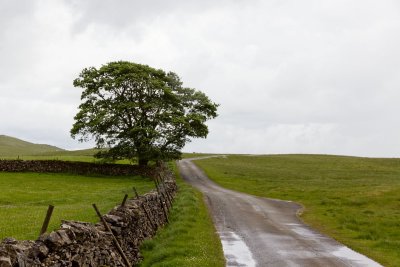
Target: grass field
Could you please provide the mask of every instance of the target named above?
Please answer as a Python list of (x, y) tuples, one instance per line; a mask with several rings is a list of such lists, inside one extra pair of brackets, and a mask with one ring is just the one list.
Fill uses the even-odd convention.
[(12, 137), (4, 135), (0, 135), (0, 157), (16, 157), (20, 155), (34, 155), (44, 153), (51, 153), (63, 151), (63, 150), (57, 147), (52, 146), (43, 144), (35, 144), (22, 140)]
[(95, 163), (100, 162), (100, 160), (93, 157), (94, 156), (76, 155), (70, 155), (72, 156), (66, 155), (61, 156), (51, 155), (39, 155), (37, 156), (23, 156), (13, 157), (15, 156), (0, 157), (0, 159), (9, 160), (13, 160), (17, 159), (22, 160), (52, 160), (71, 161), (75, 161), (86, 162)]
[(97, 149), (87, 149), (70, 151), (59, 148), (54, 146), (43, 144), (36, 144), (16, 138), (4, 135), (0, 135), (0, 159), (10, 159), (33, 160), (59, 160), (76, 161), (95, 162), (100, 161), (92, 156), (100, 150)]
[(182, 156), (183, 159), (190, 158), (200, 157), (209, 156), (214, 156), (218, 154), (214, 154), (200, 153), (183, 153)]
[(178, 266), (197, 267), (221, 267), (225, 266), (225, 262), (220, 241), (205, 205), (201, 193), (185, 183), (178, 177), (177, 182), (179, 187), (179, 191), (170, 214), (170, 224), (159, 231), (154, 239), (145, 241), (141, 248), (144, 259), (140, 266), (142, 267), (153, 266), (167, 267), (168, 266), (174, 267)]
[(11, 236), (18, 239), (36, 239), (44, 219), (48, 205), (51, 204), (55, 206), (49, 230), (55, 229), (59, 227), (61, 219), (68, 220), (77, 220), (91, 222), (98, 222), (97, 218), (91, 204), (96, 202), (102, 213), (107, 212), (122, 201), (124, 194), (128, 193), (132, 197), (132, 187), (134, 186), (138, 189), (139, 193), (144, 193), (154, 188), (152, 180), (140, 177), (116, 177), (94, 176), (81, 176), (66, 174), (15, 173), (10, 173), (0, 172), (0, 186), (1, 190), (0, 199), (0, 240)]
[[(0, 187), (2, 191), (0, 198), (0, 240), (9, 236), (19, 239), (36, 239), (40, 230), (47, 208), (49, 204), (55, 205), (49, 231), (59, 227), (61, 219), (94, 222), (98, 221), (91, 204), (96, 203), (104, 214), (120, 202), (126, 192), (132, 196), (132, 186), (138, 188), (139, 193), (144, 193), (153, 188), (153, 184), (150, 180), (138, 177), (130, 178), (125, 177), (81, 176), (66, 174), (10, 173), (0, 172)], [(146, 241), (141, 248), (145, 259), (140, 266), (224, 266), (225, 262), (221, 244), (205, 205), (201, 194), (178, 178), (179, 191), (170, 214), (170, 224), (159, 230), (154, 239)], [(97, 150), (93, 149), (74, 151), (60, 150), (51, 146), (34, 144), (7, 136), (0, 136), (0, 159), (43, 160), (79, 161), (96, 163), (102, 161), (93, 157)], [(183, 156), (189, 157), (205, 155), (191, 153)], [(131, 162), (125, 161), (118, 161), (117, 163), (126, 164)]]
[[(76, 161), (94, 163), (105, 163), (126, 164), (137, 164), (136, 160), (132, 162), (126, 159), (122, 160), (112, 161), (104, 161), (104, 159), (95, 158), (94, 155), (99, 150), (95, 149), (87, 149), (85, 150), (67, 151), (43, 153), (36, 155), (2, 156), (0, 150), (0, 159), (9, 160), (16, 160), (14, 159), (23, 160), (51, 160), (72, 161)], [(149, 163), (152, 164), (152, 162)]]
[[(9, 236), (19, 239), (34, 239), (38, 236), (48, 205), (52, 203), (55, 207), (49, 230), (55, 229), (59, 227), (61, 219), (94, 222), (99, 221), (90, 205), (95, 202), (100, 208), (103, 214), (121, 202), (124, 194), (129, 193), (132, 197), (131, 187), (135, 186), (141, 194), (153, 188), (153, 182), (139, 177), (129, 178), (125, 177), (79, 176), (67, 174), (11, 173), (0, 172), (0, 187), (2, 191), (0, 198), (0, 240)], [(164, 228), (159, 230), (154, 239), (146, 241), (142, 247), (144, 260), (141, 266), (224, 266), (224, 258), (221, 244), (204, 203), (202, 195), (178, 178), (179, 191), (170, 214), (170, 223)], [(0, 147), (0, 158), (5, 159), (40, 160), (59, 160), (93, 162), (100, 162), (92, 156), (96, 151), (92, 149), (76, 151), (53, 151), (32, 155), (32, 150), (19, 150), (18, 156)], [(119, 161), (119, 163), (125, 164), (129, 161)], [(22, 143), (22, 146), (30, 144)]]
[(229, 156), (225, 158), (214, 158), (195, 161), (212, 179), (224, 187), (259, 196), (297, 201), (306, 207), (301, 218), (307, 223), (358, 251), (369, 256), (386, 266), (400, 266), (400, 159), (382, 159), (313, 155), (284, 155), (262, 156), (241, 156)]

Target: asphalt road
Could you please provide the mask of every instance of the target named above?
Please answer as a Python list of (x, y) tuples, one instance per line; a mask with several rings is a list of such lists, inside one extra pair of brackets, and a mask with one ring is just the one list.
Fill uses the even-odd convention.
[(301, 206), (293, 202), (270, 199), (252, 196), (223, 188), (213, 182), (189, 159), (185, 159), (178, 162), (180, 173), (185, 180), (203, 193), (222, 243), (225, 256), (228, 266), (271, 266), (275, 267), (292, 266), (304, 266), (308, 267), (319, 266), (327, 267), (342, 266), (381, 266), (381, 265), (362, 255), (348, 248), (334, 240), (315, 231), (300, 221), (297, 216)]

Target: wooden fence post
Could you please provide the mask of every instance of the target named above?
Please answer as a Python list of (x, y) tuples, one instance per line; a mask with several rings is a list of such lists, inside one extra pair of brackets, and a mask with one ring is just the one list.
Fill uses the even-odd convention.
[(139, 200), (139, 195), (135, 187), (133, 187), (133, 190), (135, 194), (137, 200), (138, 198)]
[(121, 207), (124, 207), (126, 203), (128, 196), (128, 194), (125, 194), (124, 198), (121, 204)]
[(159, 197), (160, 203), (162, 207), (163, 212), (166, 219), (167, 223), (169, 223), (168, 215), (164, 205), (163, 202), (162, 198), (161, 197), (160, 195)]
[(167, 191), (164, 180), (163, 181), (160, 174), (160, 182), (161, 180), (160, 184), (162, 184), (162, 186), (164, 189), (164, 191), (167, 197), (170, 207), (172, 207), (172, 198)]
[(46, 216), (44, 221), (40, 232), (39, 237), (44, 234), (47, 230), (54, 208), (54, 206), (53, 205), (49, 205), (48, 208)]
[(104, 218), (99, 211), (96, 205), (97, 204), (92, 204), (93, 208), (95, 209), (96, 213), (102, 222), (105, 228), (111, 235), (114, 243), (123, 260), (126, 265), (126, 266), (131, 267), (131, 265), (124, 252), (123, 251), (121, 246), (119, 242), (116, 238), (108, 224), (105, 220)]
[[(165, 197), (160, 190), (157, 184), (156, 180), (155, 179), (155, 184), (157, 191), (157, 192), (160, 197), (161, 203), (164, 203), (164, 199)], [(168, 211), (169, 209), (168, 204), (165, 200), (165, 206), (166, 204)], [(162, 205), (164, 209), (164, 204), (162, 204)]]
[(141, 206), (145, 213), (145, 214), (153, 229), (156, 230), (157, 228), (153, 222), (146, 208), (142, 202), (141, 205)]

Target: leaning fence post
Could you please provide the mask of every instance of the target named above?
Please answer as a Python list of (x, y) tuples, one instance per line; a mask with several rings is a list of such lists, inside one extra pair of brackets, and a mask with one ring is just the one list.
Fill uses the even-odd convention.
[(128, 194), (125, 194), (124, 198), (121, 204), (121, 207), (124, 207), (126, 203), (127, 197), (128, 199)]
[(160, 183), (164, 189), (165, 195), (166, 193), (166, 197), (169, 203), (169, 206), (172, 207), (172, 198), (167, 191), (164, 180), (162, 180), (161, 175), (159, 175), (160, 177)]
[[(172, 206), (172, 201), (167, 191), (163, 180), (162, 180), (160, 175), (159, 174), (160, 179), (159, 177), (160, 180), (159, 183), (159, 187), (164, 189), (164, 192), (166, 197), (164, 197), (168, 200), (169, 208), (173, 207)], [(156, 178), (157, 179), (158, 181), (158, 178)]]
[(135, 187), (133, 187), (133, 190), (135, 194), (137, 200), (138, 198), (139, 200), (139, 195)]
[(123, 260), (128, 267), (132, 266), (131, 265), (124, 252), (123, 251), (121, 246), (119, 242), (116, 238), (108, 224), (105, 220), (104, 218), (99, 211), (96, 205), (97, 204), (92, 204), (93, 208), (95, 209), (96, 213), (102, 222), (107, 231), (111, 234), (113, 241), (118, 251), (123, 259)]
[(168, 209), (168, 205), (166, 202), (164, 206), (163, 194), (161, 194), (160, 190), (157, 183), (157, 178), (154, 179), (155, 184), (158, 194), (158, 196), (162, 209), (167, 222), (168, 223), (169, 223), (168, 214), (165, 208), (166, 205)]
[(154, 181), (156, 189), (158, 194), (160, 194), (158, 185), (156, 179)]
[(168, 215), (164, 205), (163, 202), (162, 198), (161, 197), (160, 195), (159, 197), (160, 203), (162, 207), (163, 212), (166, 219), (167, 223), (169, 223)]
[[(163, 205), (164, 201), (164, 197), (165, 198), (161, 191), (160, 190), (158, 185), (157, 184), (156, 180), (154, 180), (155, 182), (156, 189), (159, 196), (160, 196), (160, 200), (162, 204), (162, 205), (164, 209), (164, 203)], [(169, 209), (168, 204), (166, 200), (165, 202), (165, 206), (166, 204), (168, 211)]]
[(45, 219), (42, 226), (39, 236), (43, 235), (47, 230), (54, 208), (54, 206), (53, 205), (49, 205), (48, 208)]
[(159, 186), (158, 180), (157, 177), (154, 177), (154, 180), (157, 187)]
[(154, 224), (146, 208), (142, 202), (141, 205), (141, 206), (144, 211), (147, 218), (151, 225), (154, 230), (158, 229), (157, 228)]

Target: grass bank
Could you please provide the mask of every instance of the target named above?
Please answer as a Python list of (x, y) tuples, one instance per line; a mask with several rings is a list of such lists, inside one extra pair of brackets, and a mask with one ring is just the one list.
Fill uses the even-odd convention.
[(80, 175), (62, 174), (22, 173), (12, 173), (0, 172), (0, 187), (2, 191), (0, 195), (0, 240), (6, 237), (13, 237), (19, 239), (36, 239), (44, 219), (48, 205), (51, 204), (55, 206), (49, 230), (58, 228), (62, 219), (67, 220), (77, 220), (91, 222), (98, 222), (97, 218), (91, 204), (95, 202), (104, 214), (116, 205), (120, 203), (125, 193), (133, 197), (132, 188), (134, 186), (138, 189), (139, 193), (144, 193), (150, 190), (154, 187), (151, 180), (139, 177), (78, 176)]
[(274, 155), (270, 156), (229, 156), (225, 158), (215, 158), (200, 160), (194, 162), (206, 172), (209, 177), (224, 187), (259, 196), (297, 201), (306, 207), (301, 217), (307, 223), (342, 242), (354, 249), (376, 260), (386, 266), (400, 266), (400, 159), (382, 159), (313, 155)]
[(142, 267), (153, 266), (173, 267), (180, 266), (200, 267), (208, 266), (212, 267), (225, 266), (225, 262), (222, 250), (222, 246), (218, 237), (210, 216), (204, 203), (202, 194), (187, 184), (178, 176), (177, 181), (179, 187), (179, 191), (170, 214), (170, 223), (164, 228), (159, 231), (154, 239), (145, 241), (141, 248), (144, 259), (140, 266)]

